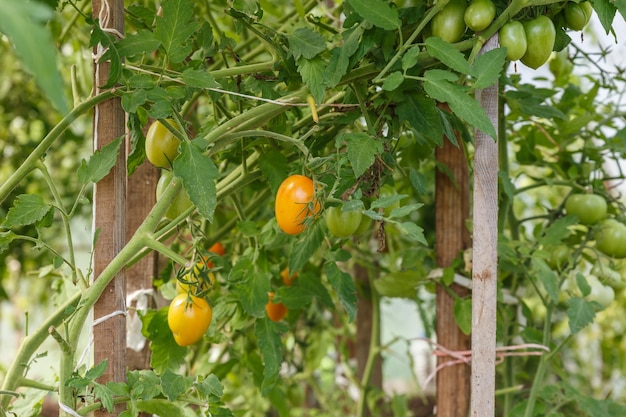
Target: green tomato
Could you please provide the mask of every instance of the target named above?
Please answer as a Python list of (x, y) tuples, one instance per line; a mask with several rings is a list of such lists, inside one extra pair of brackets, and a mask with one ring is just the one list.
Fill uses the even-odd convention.
[(607, 285), (602, 284), (599, 280), (595, 275), (588, 275), (587, 278), (587, 282), (591, 288), (590, 294), (585, 298), (589, 301), (593, 301), (599, 303), (603, 308), (607, 308), (615, 299), (615, 294), (613, 288)]
[(484, 30), (491, 24), (495, 17), (496, 13), (496, 6), (492, 0), (472, 0), (464, 13), (464, 22), (470, 29), (476, 32)]
[(326, 209), (324, 215), (325, 221), (330, 233), (339, 238), (345, 238), (354, 235), (358, 228), (362, 219), (362, 212), (355, 210), (345, 212), (341, 211), (343, 206), (331, 206)]
[(368, 216), (364, 215), (363, 214), (361, 220), (357, 229), (354, 233), (355, 236), (360, 236), (365, 234), (366, 233), (370, 232), (372, 225), (373, 220)]
[[(147, 159), (154, 165), (159, 168), (170, 168), (173, 161), (179, 153), (178, 149), (180, 142), (178, 138), (158, 120), (151, 124), (146, 134), (145, 149)], [(176, 126), (176, 123), (170, 119), (166, 119), (169, 124)]]
[(559, 246), (549, 248), (550, 256), (547, 260), (548, 265), (553, 269), (560, 270), (567, 264), (570, 252), (569, 246), (563, 245), (557, 245)]
[(521, 59), (525, 54), (527, 50), (527, 42), (525, 30), (521, 22), (517, 21), (511, 21), (502, 26), (499, 32), (499, 41), (501, 46), (507, 48), (507, 59), (514, 61)]
[(604, 198), (595, 194), (571, 194), (568, 198), (565, 204), (565, 209), (567, 214), (577, 216), (581, 224), (588, 225), (593, 225), (607, 217), (607, 204)]
[(596, 247), (598, 251), (608, 256), (616, 258), (626, 258), (626, 225), (614, 219), (608, 219), (600, 223), (597, 233), (596, 240)]
[(465, 10), (467, 5), (465, 0), (450, 0), (450, 2), (441, 10), (435, 15), (431, 21), (432, 36), (438, 37), (447, 42), (452, 43), (456, 42), (461, 39), (466, 29), (464, 18)]
[(526, 53), (521, 57), (521, 62), (533, 69), (537, 69), (547, 61), (555, 45), (556, 33), (555, 27), (551, 19), (543, 15), (531, 20), (527, 21), (523, 23), (524, 28), (528, 45)]
[[(186, 190), (182, 189), (176, 196), (167, 210), (165, 215), (168, 219), (172, 220), (176, 218), (186, 210), (193, 205)], [(157, 201), (160, 199), (163, 193), (174, 177), (173, 171), (163, 170), (158, 182), (156, 190), (156, 197)]]
[[(586, 26), (589, 21), (591, 17), (591, 13), (588, 12), (588, 7), (583, 5), (583, 3), (568, 2), (564, 9), (563, 13), (564, 15), (566, 26), (576, 31), (580, 31)], [(590, 6), (589, 2), (585, 2)]]

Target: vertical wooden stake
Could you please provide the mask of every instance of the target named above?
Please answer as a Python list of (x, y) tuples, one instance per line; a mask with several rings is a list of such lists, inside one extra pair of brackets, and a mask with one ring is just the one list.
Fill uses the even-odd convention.
[[(436, 158), (438, 162), (449, 169), (449, 174), (437, 169), (435, 198), (436, 214), (436, 257), (438, 266), (444, 268), (450, 266), (463, 250), (470, 246), (470, 234), (466, 223), (470, 215), (470, 207), (469, 172), (466, 158), (462, 147), (457, 147), (444, 137), (444, 146), (436, 149)], [(470, 367), (464, 364), (442, 368), (437, 375), (437, 417), (468, 416), (470, 403)], [(469, 350), (471, 346), (470, 336), (463, 333), (457, 325), (454, 316), (454, 298), (442, 287), (438, 287), (436, 297), (436, 331), (438, 343), (453, 351)], [(450, 289), (454, 291), (460, 296), (469, 295), (469, 289), (453, 284)], [(449, 357), (439, 356), (437, 365), (454, 359)], [(460, 140), (459, 134), (456, 142)]]
[[(489, 417), (495, 415), (495, 376), (496, 330), (497, 252), (498, 222), (498, 145), (492, 138), (477, 130), (475, 137), (473, 216), (472, 327), (472, 386), (471, 417)], [(481, 91), (479, 101), (497, 131), (498, 127), (497, 113), (498, 109), (498, 83)], [(498, 47), (497, 33), (485, 43), (481, 54)]]
[[(116, 164), (110, 173), (94, 187), (94, 230), (100, 230), (94, 251), (94, 275), (97, 279), (102, 271), (125, 245), (126, 187), (126, 149), (122, 145)], [(125, 311), (125, 271), (121, 271), (108, 286), (94, 307), (94, 320), (113, 314), (111, 317), (94, 326), (94, 363), (99, 363), (104, 360), (108, 360), (108, 368), (99, 381), (103, 383), (110, 381), (124, 381), (126, 370), (125, 356), (126, 350), (126, 319), (124, 315), (114, 313)], [(100, 149), (125, 133), (125, 116), (119, 97), (102, 103), (94, 108), (94, 149)], [(124, 29), (123, 0), (93, 0), (93, 13), (104, 30), (112, 29), (122, 33)], [(97, 92), (107, 81), (111, 65), (106, 61), (100, 64), (94, 62), (94, 84)], [(117, 407), (112, 414), (102, 410), (97, 411), (95, 415), (103, 417), (116, 416), (122, 411), (123, 407)], [(100, 52), (96, 46), (96, 56)]]

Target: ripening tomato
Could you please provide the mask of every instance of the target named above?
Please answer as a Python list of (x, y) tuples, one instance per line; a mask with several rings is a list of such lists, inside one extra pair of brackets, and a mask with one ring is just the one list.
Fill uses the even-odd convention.
[(571, 194), (565, 203), (565, 210), (567, 214), (577, 216), (581, 224), (588, 225), (593, 225), (607, 217), (607, 204), (605, 199), (599, 195), (595, 194)]
[(354, 235), (360, 224), (362, 217), (362, 213), (356, 210), (348, 211), (342, 211), (343, 206), (331, 206), (326, 209), (324, 215), (325, 221), (330, 233), (339, 238), (345, 238)]
[(176, 343), (181, 346), (188, 346), (195, 343), (200, 340), (209, 327), (212, 319), (212, 310), (208, 303), (205, 299), (186, 294), (178, 294), (171, 302), (168, 312), (168, 325), (174, 336)]
[(534, 19), (523, 23), (524, 28), (528, 45), (526, 53), (521, 57), (521, 62), (533, 69), (537, 69), (547, 61), (551, 54), (555, 44), (556, 34), (556, 29), (551, 19), (545, 15), (541, 15)]
[[(178, 149), (180, 141), (167, 127), (157, 120), (151, 124), (146, 134), (145, 145), (146, 157), (154, 166), (161, 168), (170, 168), (173, 161), (179, 153)], [(166, 119), (169, 124), (173, 126), (177, 126), (176, 122), (171, 119)]]
[[(281, 184), (277, 192), (275, 204), (275, 214), (278, 225), (285, 233), (292, 235), (298, 234), (304, 231), (307, 218), (316, 215), (320, 210), (320, 205), (318, 201), (314, 199), (315, 190), (313, 181), (309, 178), (301, 175), (292, 175), (285, 179)], [(312, 211), (310, 205), (314, 206)]]
[[(166, 217), (171, 220), (175, 219), (190, 207), (193, 205), (186, 190), (182, 189), (175, 197), (165, 214)], [(173, 171), (163, 170), (156, 187), (156, 199), (159, 200), (167, 187), (171, 182), (174, 177)]]
[(289, 268), (285, 267), (280, 273), (281, 278), (283, 283), (287, 286), (291, 286), (294, 280), (297, 278), (298, 274), (297, 271), (294, 275), (289, 273)]
[(274, 303), (273, 300), (275, 298), (275, 294), (272, 292), (268, 292), (268, 302), (265, 307), (267, 315), (272, 321), (277, 322), (281, 321), (286, 317), (288, 310), (286, 306), (282, 303)]
[(502, 26), (499, 32), (499, 40), (501, 47), (506, 47), (507, 51), (507, 59), (514, 61), (521, 59), (527, 51), (527, 42), (525, 30), (521, 22), (517, 21), (511, 21)]
[(601, 222), (597, 231), (596, 242), (596, 248), (602, 253), (608, 256), (616, 258), (626, 258), (626, 225), (614, 219), (608, 219)]
[(495, 3), (491, 0), (472, 0), (471, 2), (465, 11), (464, 16), (464, 21), (468, 28), (476, 32), (484, 30), (491, 24), (495, 17), (496, 13), (496, 8)]
[(225, 249), (221, 242), (215, 242), (208, 250), (208, 251), (219, 255), (220, 256), (224, 256), (225, 254)]
[(432, 36), (438, 37), (447, 42), (452, 43), (456, 42), (461, 39), (466, 30), (466, 26), (464, 20), (465, 9), (467, 8), (466, 0), (451, 0), (431, 19), (431, 26)]
[(570, 2), (567, 3), (563, 11), (566, 26), (576, 31), (582, 30), (587, 24), (591, 18), (592, 8), (591, 4), (587, 0), (587, 2), (578, 3)]

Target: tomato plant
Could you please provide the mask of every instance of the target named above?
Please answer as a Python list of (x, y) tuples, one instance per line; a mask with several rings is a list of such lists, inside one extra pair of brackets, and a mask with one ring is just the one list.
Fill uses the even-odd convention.
[(356, 210), (348, 211), (343, 211), (343, 206), (331, 206), (326, 209), (324, 215), (325, 221), (328, 228), (332, 235), (339, 238), (345, 238), (354, 235), (359, 227), (362, 219), (362, 213)]
[(278, 322), (282, 320), (287, 316), (288, 310), (286, 306), (281, 302), (274, 303), (273, 300), (275, 298), (275, 294), (272, 292), (268, 292), (268, 301), (265, 307), (266, 312), (268, 317), (274, 322)]
[(496, 13), (496, 8), (495, 3), (491, 0), (472, 0), (464, 13), (464, 21), (468, 28), (476, 32), (479, 32), (485, 29), (491, 24), (495, 17)]
[(547, 61), (554, 47), (556, 36), (556, 30), (552, 21), (549, 17), (542, 15), (534, 19), (525, 21), (523, 23), (528, 46), (526, 52), (521, 58), (521, 62), (533, 69), (537, 69)]
[(461, 39), (466, 30), (466, 26), (464, 20), (465, 11), (467, 6), (465, 0), (452, 0), (446, 5), (432, 18), (431, 25), (432, 36), (438, 37), (450, 43), (454, 43)]
[(625, 224), (614, 219), (608, 219), (600, 222), (597, 232), (596, 248), (604, 254), (616, 258), (626, 258), (626, 226)]
[(189, 346), (199, 341), (210, 326), (212, 319), (212, 309), (204, 298), (193, 296), (195, 295), (183, 294), (178, 294), (171, 302), (168, 311), (167, 319), (168, 325), (173, 334), (176, 343), (181, 346)]
[[(171, 168), (174, 160), (178, 154), (178, 149), (180, 142), (178, 138), (163, 124), (156, 119), (150, 126), (146, 134), (145, 143), (145, 150), (147, 159), (154, 165), (159, 168)], [(176, 126), (176, 123), (170, 119), (165, 120), (172, 126)]]
[(502, 26), (499, 32), (499, 40), (501, 47), (507, 48), (507, 59), (514, 61), (521, 59), (526, 53), (528, 45), (527, 43), (526, 34), (524, 27), (520, 21), (511, 21)]
[[(171, 220), (175, 219), (193, 205), (185, 189), (181, 189), (177, 194), (165, 213), (166, 217)], [(174, 177), (173, 171), (163, 170), (156, 187), (156, 197), (157, 201), (160, 199), (168, 185), (169, 185)]]
[(607, 205), (606, 201), (603, 197), (596, 194), (573, 194), (565, 201), (565, 210), (567, 214), (574, 215), (579, 219), (580, 223), (587, 225), (593, 225), (607, 217)]
[[(307, 177), (300, 175), (292, 175), (285, 179), (281, 184), (277, 192), (275, 202), (275, 214), (278, 225), (286, 234), (295, 235), (301, 233), (305, 230), (307, 220), (318, 213), (320, 209), (320, 205), (318, 201), (314, 199), (315, 192), (313, 180)], [(309, 207), (313, 204), (313, 210)]]
[(569, 1), (566, 5), (563, 11), (564, 16), (566, 25), (571, 29), (578, 31), (582, 30), (588, 23), (591, 17), (592, 11), (593, 10), (591, 4), (587, 1), (579, 3)]

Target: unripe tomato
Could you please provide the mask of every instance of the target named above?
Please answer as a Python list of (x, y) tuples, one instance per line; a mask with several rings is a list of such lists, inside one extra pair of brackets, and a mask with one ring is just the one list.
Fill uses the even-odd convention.
[[(182, 189), (175, 197), (165, 214), (168, 219), (172, 220), (176, 218), (190, 207), (193, 205), (186, 190)], [(157, 201), (160, 200), (161, 196), (174, 177), (173, 171), (163, 170), (156, 187), (156, 197)]]
[[(277, 192), (275, 204), (275, 213), (277, 222), (280, 228), (286, 233), (291, 235), (295, 235), (304, 231), (305, 227), (305, 220), (309, 217), (316, 215), (320, 209), (320, 204), (316, 199), (314, 202), (314, 183), (310, 178), (300, 175), (292, 175), (285, 179), (281, 184)], [(314, 210), (309, 209), (309, 205), (313, 202), (314, 206)]]
[(521, 62), (532, 69), (536, 69), (545, 63), (548, 59), (554, 47), (556, 36), (556, 30), (552, 21), (546, 16), (542, 15), (532, 20), (527, 21), (523, 23), (524, 28), (528, 45), (526, 53), (521, 57)]
[(585, 298), (589, 301), (594, 301), (600, 304), (603, 308), (607, 308), (615, 299), (615, 293), (612, 287), (602, 284), (599, 280), (595, 275), (591, 275), (587, 276), (587, 282), (591, 288), (590, 294)]
[(604, 198), (595, 194), (571, 194), (568, 198), (565, 204), (565, 210), (567, 214), (573, 215), (577, 216), (581, 224), (588, 225), (593, 225), (607, 217), (607, 204)]
[(499, 32), (499, 41), (501, 46), (507, 48), (507, 59), (514, 61), (521, 59), (527, 51), (527, 42), (525, 30), (521, 22), (517, 21), (511, 21), (502, 26)]
[(326, 209), (324, 214), (325, 221), (330, 233), (339, 238), (344, 238), (352, 236), (357, 230), (362, 218), (362, 213), (356, 210), (344, 212), (342, 210), (342, 206), (331, 206)]
[(466, 29), (464, 18), (465, 10), (467, 5), (465, 0), (450, 0), (450, 2), (432, 18), (431, 23), (432, 36), (438, 37), (445, 41), (452, 43), (456, 42), (461, 39)]
[(176, 343), (181, 346), (188, 346), (195, 343), (200, 340), (210, 325), (212, 318), (212, 310), (205, 299), (185, 294), (178, 294), (172, 301), (169, 307), (168, 314), (168, 325), (174, 336)]
[(478, 32), (487, 28), (492, 22), (496, 14), (496, 6), (492, 0), (472, 0), (464, 13), (464, 23), (472, 30)]
[(268, 295), (269, 300), (265, 308), (268, 316), (273, 322), (278, 322), (284, 319), (287, 314), (288, 310), (286, 306), (282, 303), (274, 303), (273, 300), (275, 296), (274, 292), (269, 292)]
[(570, 250), (568, 246), (564, 245), (559, 245), (550, 249), (549, 247), (551, 257), (547, 259), (548, 265), (553, 269), (562, 270), (568, 261)]
[(626, 225), (614, 219), (608, 219), (600, 223), (596, 239), (596, 248), (603, 254), (616, 258), (626, 258)]
[(363, 235), (371, 230), (372, 223), (373, 221), (369, 216), (363, 215), (362, 214), (361, 220), (357, 229), (354, 234), (355, 236), (359, 236)]
[(291, 286), (294, 280), (297, 278), (298, 275), (297, 271), (294, 275), (289, 273), (289, 268), (285, 267), (280, 273), (281, 278), (283, 283), (287, 286)]
[[(170, 168), (173, 161), (179, 153), (178, 149), (180, 142), (178, 138), (170, 131), (158, 120), (151, 124), (146, 135), (145, 145), (146, 157), (154, 166), (161, 168)], [(170, 119), (166, 119), (169, 124), (176, 126), (176, 122)]]
[(586, 26), (589, 21), (591, 17), (591, 13), (588, 11), (591, 6), (590, 2), (583, 2), (588, 4), (588, 6), (581, 3), (568, 2), (563, 11), (565, 20), (566, 26), (576, 31), (580, 31)]

